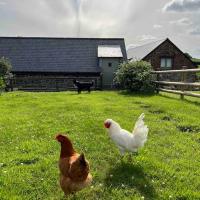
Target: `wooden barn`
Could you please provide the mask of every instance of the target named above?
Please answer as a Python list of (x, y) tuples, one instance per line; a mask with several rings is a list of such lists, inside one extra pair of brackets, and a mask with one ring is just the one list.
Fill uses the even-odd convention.
[(14, 79), (13, 83), (14, 87), (22, 90), (47, 91), (57, 91), (71, 89), (73, 88), (73, 79), (84, 81), (89, 81), (94, 80), (95, 82), (94, 88), (104, 88), (108, 89), (113, 87), (113, 81), (114, 73), (120, 63), (127, 60), (124, 38), (60, 38), (26, 37), (0, 37), (0, 57), (6, 57), (11, 61), (12, 67), (12, 72), (14, 75)]

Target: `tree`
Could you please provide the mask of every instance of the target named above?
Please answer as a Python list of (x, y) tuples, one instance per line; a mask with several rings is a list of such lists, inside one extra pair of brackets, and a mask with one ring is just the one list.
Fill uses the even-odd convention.
[(153, 76), (151, 72), (152, 71), (152, 67), (151, 64), (145, 61), (136, 61), (132, 62), (128, 62), (122, 63), (116, 73), (115, 79), (114, 80), (116, 84), (120, 85), (121, 88), (124, 89), (131, 91), (142, 92), (153, 92), (155, 89), (155, 85), (153, 82)]
[(190, 59), (192, 59), (192, 56), (187, 52), (183, 53), (186, 54), (184, 55)]

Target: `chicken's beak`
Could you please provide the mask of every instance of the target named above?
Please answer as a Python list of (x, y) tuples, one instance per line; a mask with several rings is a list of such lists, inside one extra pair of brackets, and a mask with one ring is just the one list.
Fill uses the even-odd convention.
[(111, 123), (109, 122), (105, 122), (104, 124), (105, 128), (110, 128)]

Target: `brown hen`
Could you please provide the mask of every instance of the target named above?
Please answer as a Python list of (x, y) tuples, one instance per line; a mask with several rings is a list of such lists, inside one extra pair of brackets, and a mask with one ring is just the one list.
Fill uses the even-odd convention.
[(59, 162), (60, 178), (60, 185), (62, 189), (65, 194), (66, 195), (80, 190), (91, 184), (92, 180), (92, 177), (90, 173), (89, 163), (85, 158), (84, 154), (78, 154), (74, 149), (72, 144), (70, 140), (67, 136), (60, 134), (56, 135), (56, 139), (61, 145), (61, 149)]

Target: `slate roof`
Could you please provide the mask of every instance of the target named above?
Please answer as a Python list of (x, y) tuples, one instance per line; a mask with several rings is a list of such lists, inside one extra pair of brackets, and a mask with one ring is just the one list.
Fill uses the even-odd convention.
[(121, 58), (123, 57), (121, 49), (119, 45), (99, 45), (98, 48), (98, 57), (106, 57), (115, 58), (113, 57)]
[(97, 65), (98, 61), (97, 60), (97, 50), (99, 45), (117, 45), (121, 47), (122, 54), (124, 59), (127, 59), (126, 51), (125, 46), (124, 39), (120, 38), (59, 38), (25, 37), (0, 37), (0, 57), (4, 56), (5, 57), (10, 59), (13, 68), (12, 72), (100, 72), (100, 69)]
[(157, 47), (167, 39), (163, 39), (161, 40), (160, 40), (153, 42), (140, 46), (128, 49), (127, 51), (128, 59), (139, 60), (143, 59), (146, 55), (147, 55)]

